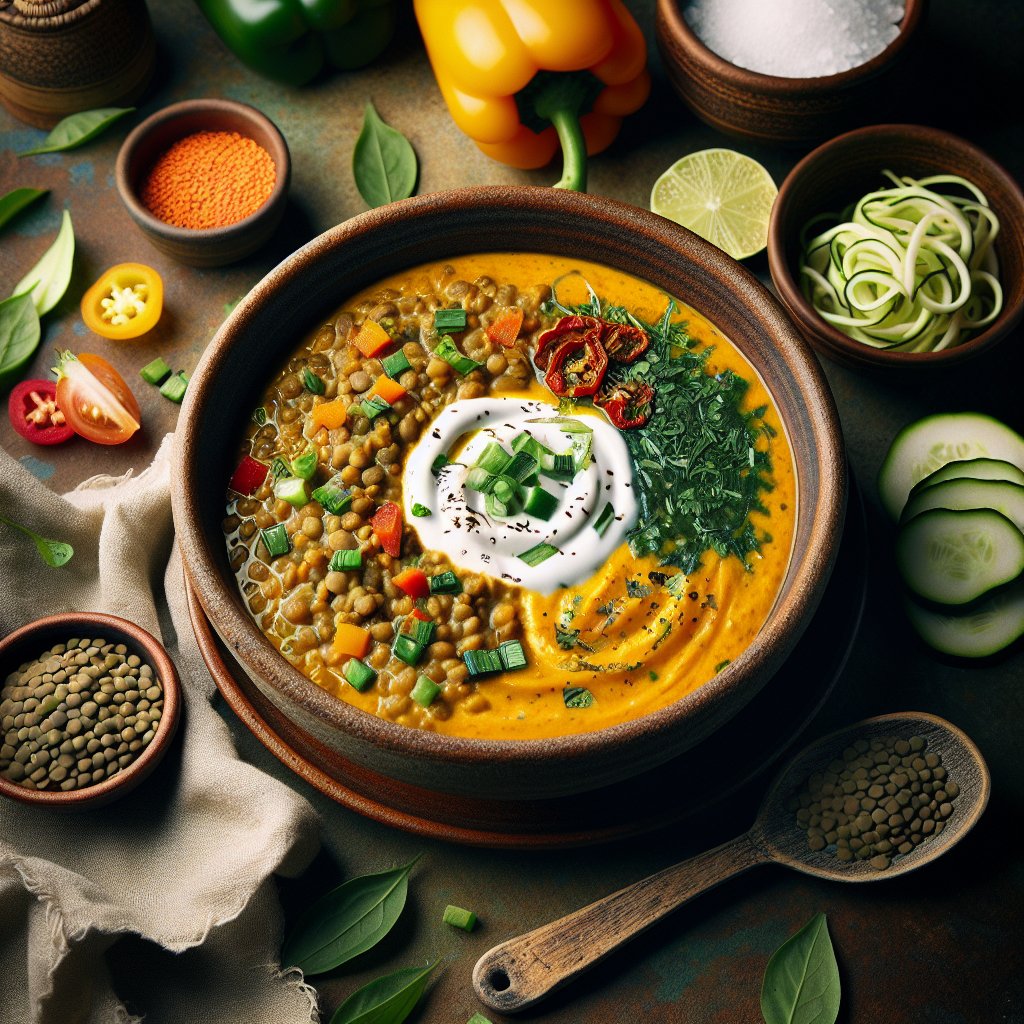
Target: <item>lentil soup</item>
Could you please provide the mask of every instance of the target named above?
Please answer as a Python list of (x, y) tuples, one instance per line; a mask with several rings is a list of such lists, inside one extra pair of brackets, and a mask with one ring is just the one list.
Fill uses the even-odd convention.
[(229, 486), (224, 528), (231, 565), (250, 613), (273, 645), (316, 685), (360, 709), (406, 726), (485, 739), (531, 739), (597, 730), (666, 707), (709, 680), (749, 645), (771, 610), (790, 559), (796, 503), (793, 459), (779, 418), (759, 377), (735, 347), (700, 313), (628, 274), (587, 262), (539, 254), (493, 253), (419, 266), (360, 292), (306, 339), (269, 384), (240, 444), (240, 462)]

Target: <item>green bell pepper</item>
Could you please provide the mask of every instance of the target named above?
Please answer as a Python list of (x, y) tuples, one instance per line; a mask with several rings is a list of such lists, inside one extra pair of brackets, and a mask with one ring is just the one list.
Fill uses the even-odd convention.
[(293, 85), (302, 85), (318, 74), (328, 63), (339, 69), (346, 70), (367, 64), (379, 55), (391, 40), (396, 24), (396, 0), (196, 0), (197, 5), (231, 51), (252, 70), (274, 80)]

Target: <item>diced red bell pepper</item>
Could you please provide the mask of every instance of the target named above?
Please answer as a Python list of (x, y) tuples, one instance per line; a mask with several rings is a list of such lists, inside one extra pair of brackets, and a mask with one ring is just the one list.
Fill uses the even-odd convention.
[(427, 598), (430, 594), (429, 579), (423, 571), (417, 568), (410, 567), (392, 578), (393, 584), (409, 596), (415, 599)]
[(425, 612), (418, 608), (414, 608), (410, 616), (419, 620), (419, 621), (428, 622), (432, 621), (431, 617)]
[(600, 387), (609, 363), (608, 355), (600, 342), (597, 330), (581, 335), (573, 332), (555, 348), (550, 357), (545, 376), (545, 383), (556, 396), (574, 398), (594, 396)]
[(396, 558), (400, 556), (403, 527), (403, 520), (401, 508), (393, 502), (385, 502), (376, 511), (370, 521), (372, 527), (386, 553)]
[(600, 332), (601, 322), (596, 317), (574, 316), (563, 316), (554, 327), (539, 336), (533, 362), (541, 369), (546, 369), (553, 351), (561, 343), (571, 336), (582, 337), (592, 332)]
[(634, 325), (614, 323), (606, 321), (602, 325), (601, 341), (610, 358), (621, 363), (632, 363), (650, 347), (650, 338), (646, 330)]
[(523, 310), (518, 307), (512, 307), (501, 314), (484, 329), (489, 340), (506, 348), (510, 348), (514, 346), (519, 334), (524, 318)]
[(621, 383), (602, 390), (594, 399), (595, 405), (603, 409), (612, 424), (621, 429), (629, 429), (645, 425), (652, 415), (655, 392), (651, 386), (638, 380)]
[(246, 496), (252, 495), (264, 481), (269, 471), (269, 466), (246, 455), (242, 459), (233, 474), (229, 482), (230, 489)]

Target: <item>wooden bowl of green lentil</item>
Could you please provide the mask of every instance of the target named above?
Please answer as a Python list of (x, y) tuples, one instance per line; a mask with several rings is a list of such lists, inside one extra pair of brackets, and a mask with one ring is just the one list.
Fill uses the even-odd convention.
[(180, 714), (181, 694), (176, 668), (163, 646), (148, 632), (121, 617), (100, 613), (74, 612), (46, 617), (24, 626), (0, 641), (0, 795), (57, 810), (76, 810), (103, 805), (135, 788), (153, 771), (173, 740)]

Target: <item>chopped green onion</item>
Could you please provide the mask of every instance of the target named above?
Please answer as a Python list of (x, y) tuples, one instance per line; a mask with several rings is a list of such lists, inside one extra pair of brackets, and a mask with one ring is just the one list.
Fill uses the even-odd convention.
[(361, 548), (343, 549), (334, 552), (328, 566), (328, 570), (338, 572), (351, 571), (361, 568), (363, 563), (363, 553)]
[(375, 394), (368, 398), (363, 400), (361, 404), (361, 410), (366, 417), (371, 420), (375, 419), (380, 414), (388, 411), (392, 408), (391, 404), (380, 396)]
[(257, 425), (262, 426), (266, 424), (267, 420), (267, 409), (263, 406), (259, 406), (254, 410), (252, 418)]
[(323, 379), (306, 367), (303, 371), (303, 382), (306, 389), (316, 395), (323, 395), (325, 392), (325, 385)]
[(173, 402), (180, 404), (185, 394), (189, 378), (182, 370), (177, 373), (169, 377), (160, 388), (160, 394)]
[(523, 510), (528, 514), (544, 520), (549, 520), (558, 507), (559, 499), (554, 495), (539, 486), (534, 486), (527, 489), (523, 502)]
[(592, 693), (586, 687), (570, 686), (563, 689), (563, 701), (566, 708), (574, 709), (581, 708), (588, 708), (593, 704), (594, 698)]
[(504, 671), (500, 656), (497, 650), (482, 649), (484, 650), (472, 650), (464, 652), (463, 659), (471, 678), (476, 678)]
[(467, 1024), (494, 1024), (491, 1020), (478, 1012), (475, 1012), (467, 1022)]
[(442, 453), (434, 458), (431, 465), (431, 473), (436, 477), (444, 467), (449, 464), (449, 460), (446, 454)]
[(291, 469), (294, 475), (304, 480), (311, 480), (315, 474), (318, 459), (317, 452), (313, 450), (309, 450), (291, 461)]
[(404, 373), (413, 368), (404, 351), (400, 350), (385, 357), (381, 361), (383, 370), (386, 375), (391, 378), (396, 380)]
[(517, 502), (520, 489), (517, 481), (508, 477), (502, 476), (494, 479), (491, 491), (498, 500), (511, 507)]
[(603, 536), (614, 518), (614, 508), (611, 502), (608, 502), (592, 525), (599, 536)]
[(429, 577), (429, 586), (431, 594), (458, 594), (462, 592), (462, 584), (455, 572), (449, 570), (433, 576)]
[(357, 691), (362, 692), (376, 680), (377, 676), (376, 671), (357, 658), (351, 658), (344, 667), (343, 673), (346, 679)]
[(471, 933), (477, 922), (477, 915), (473, 912), (457, 906), (452, 905), (448, 905), (443, 914), (443, 923), (456, 927)]
[(306, 480), (296, 477), (286, 477), (277, 481), (274, 486), (274, 494), (276, 498), (284, 500), (298, 509), (309, 502)]
[(526, 551), (518, 555), (518, 557), (532, 567), (542, 563), (553, 555), (560, 553), (558, 548), (546, 542), (541, 542)]
[(529, 664), (521, 642), (517, 640), (510, 640), (499, 644), (498, 653), (502, 666), (507, 671), (512, 671), (524, 668)]
[(433, 354), (451, 365), (458, 373), (464, 375), (480, 368), (483, 364), (461, 353), (453, 340), (449, 335), (445, 335), (440, 341)]
[(485, 495), (485, 513), (492, 518), (506, 518), (513, 514), (512, 506), (499, 498), (494, 493), (489, 493)]
[(593, 432), (580, 432), (572, 432), (571, 449), (575, 471), (578, 472), (587, 469), (590, 463), (593, 441)]
[(420, 674), (413, 688), (410, 693), (410, 698), (424, 708), (428, 708), (440, 692), (441, 687), (428, 676), (424, 674)]
[(439, 333), (452, 330), (457, 331), (465, 330), (467, 323), (466, 309), (459, 307), (447, 309), (439, 309), (434, 311), (433, 321), (435, 329)]
[(494, 475), (501, 475), (514, 459), (507, 453), (499, 442), (490, 441), (475, 462), (475, 467), (481, 468)]
[(260, 531), (260, 536), (271, 558), (287, 554), (291, 548), (290, 539), (284, 524), (280, 523)]
[(412, 666), (416, 665), (424, 653), (424, 647), (417, 643), (413, 636), (400, 633), (396, 638), (392, 650), (393, 655), (400, 660)]
[(464, 483), (466, 488), (484, 493), (489, 493), (492, 489), (497, 478), (486, 470), (479, 466), (475, 466), (469, 470)]
[(353, 497), (352, 492), (343, 485), (339, 474), (325, 484), (315, 489), (312, 495), (313, 499), (321, 504), (326, 511), (333, 515), (339, 515), (348, 509)]
[(172, 372), (170, 367), (162, 358), (158, 357), (140, 370), (140, 376), (148, 383), (152, 385), (160, 385)]
[(422, 647), (428, 646), (433, 640), (437, 625), (435, 621), (427, 621), (417, 618), (411, 618), (414, 625), (411, 635), (417, 644)]
[(572, 452), (542, 456), (540, 463), (540, 472), (547, 476), (558, 479), (571, 479), (575, 476), (576, 466)]
[(536, 473), (538, 469), (538, 461), (528, 451), (522, 450), (515, 454), (507, 468), (504, 470), (504, 474), (519, 482)]
[(513, 452), (525, 451), (532, 455), (539, 464), (542, 456), (554, 454), (548, 448), (527, 432), (522, 432), (515, 437), (511, 443)]
[(428, 517), (432, 515), (432, 510), (428, 507), (418, 502), (413, 504), (412, 509), (412, 515), (415, 517)]
[(275, 456), (270, 465), (271, 473), (275, 480), (290, 476), (291, 472), (289, 465), (281, 456)]

